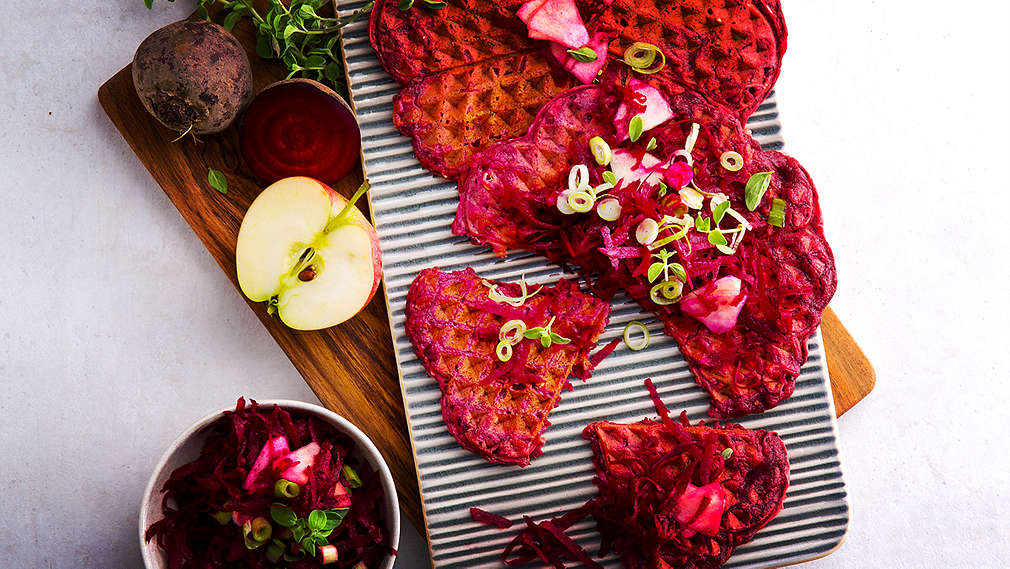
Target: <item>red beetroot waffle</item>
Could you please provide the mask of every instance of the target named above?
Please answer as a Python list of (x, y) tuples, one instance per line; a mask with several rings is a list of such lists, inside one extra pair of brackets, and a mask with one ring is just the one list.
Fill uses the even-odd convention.
[[(764, 152), (728, 111), (677, 85), (656, 81), (673, 110), (674, 118), (645, 134), (629, 149), (641, 156), (650, 137), (658, 139), (654, 154), (665, 160), (684, 147), (692, 123), (698, 123), (701, 131), (693, 151), (695, 183), (710, 192), (722, 192), (752, 226), (734, 255), (721, 254), (702, 233), (694, 232), (669, 247), (687, 272), (684, 294), (727, 275), (739, 278), (747, 295), (737, 323), (727, 332), (717, 333), (683, 312), (678, 304), (659, 306), (650, 297), (649, 250), (635, 241), (635, 228), (642, 219), (681, 214), (683, 205), (675, 192), (660, 201), (655, 186), (620, 186), (610, 194), (620, 200), (624, 209), (617, 222), (605, 222), (594, 214), (562, 215), (555, 204), (574, 164), (589, 164), (591, 185), (600, 184), (603, 168), (597, 166), (588, 148), (588, 139), (599, 134), (616, 150), (619, 144), (613, 116), (629, 93), (621, 87), (583, 86), (568, 91), (545, 105), (527, 136), (491, 146), (476, 157), (460, 188), (461, 199), (453, 230), (491, 247), (502, 257), (510, 247), (538, 252), (559, 263), (575, 265), (595, 290), (607, 298), (620, 287), (662, 320), (667, 334), (676, 339), (699, 384), (710, 393), (713, 417), (733, 417), (766, 410), (792, 394), (795, 379), (807, 355), (806, 340), (814, 331), (837, 285), (833, 257), (824, 236), (814, 184), (797, 161), (777, 152)], [(771, 185), (756, 211), (743, 208), (745, 183), (756, 172), (772, 172)], [(787, 202), (784, 227), (771, 227), (767, 221), (774, 197)], [(738, 151), (745, 166), (738, 172), (729, 172), (719, 164), (723, 151)], [(604, 254), (600, 248), (619, 250), (626, 258)]]
[[(553, 287), (545, 287), (518, 307), (489, 298), (490, 282), (507, 296), (521, 297), (520, 285), (485, 281), (470, 268), (449, 274), (432, 268), (424, 270), (413, 280), (406, 301), (406, 332), (426, 370), (438, 381), (443, 394), (441, 402), (443, 417), (449, 431), (464, 448), (494, 463), (526, 465), (542, 453), (543, 432), (549, 424), (548, 414), (559, 402), (562, 388), (572, 388), (567, 378), (573, 374), (584, 379), (588, 377), (592, 367), (588, 355), (609, 320), (609, 304), (579, 291), (575, 283), (563, 280)], [(554, 343), (546, 348), (536, 340), (524, 339), (515, 344), (511, 359), (502, 363), (496, 355), (500, 329), (509, 320), (522, 319), (529, 328), (546, 326), (551, 318), (555, 319), (550, 329), (572, 342), (564, 344)]]
[[(370, 39), (384, 68), (406, 88), (394, 103), (394, 123), (406, 135), (412, 137), (419, 161), (431, 171), (452, 179), (466, 171), (471, 155), (491, 142), (520, 135), (531, 123), (537, 109), (554, 94), (578, 82), (556, 63), (548, 63), (548, 42), (529, 39), (526, 27), (515, 14), (523, 2), (519, 0), (480, 2), (473, 0), (448, 0), (446, 8), (435, 12), (418, 5), (407, 11), (398, 10), (398, 0), (378, 0), (370, 19)], [(778, 0), (724, 0), (720, 2), (657, 0), (643, 3), (637, 0), (582, 0), (576, 3), (589, 32), (611, 36), (609, 69), (624, 67), (618, 60), (633, 42), (656, 43), (666, 54), (667, 65), (658, 75), (703, 91), (714, 101), (726, 105), (745, 121), (768, 95), (778, 76), (786, 40), (786, 29)]]
[(587, 426), (582, 435), (591, 442), (597, 474), (595, 481), (599, 491), (594, 511), (603, 540), (601, 555), (612, 549), (619, 555), (626, 569), (657, 568), (713, 569), (722, 566), (737, 546), (747, 542), (781, 510), (789, 480), (789, 464), (784, 444), (774, 432), (748, 430), (734, 423), (691, 426), (683, 413), (680, 423), (671, 421), (664, 413), (662, 422), (647, 420), (632, 425), (598, 422)]

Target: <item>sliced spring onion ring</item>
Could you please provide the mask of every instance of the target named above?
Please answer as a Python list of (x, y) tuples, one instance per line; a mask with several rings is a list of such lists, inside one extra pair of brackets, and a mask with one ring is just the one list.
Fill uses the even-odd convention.
[(622, 211), (622, 207), (619, 201), (613, 198), (608, 198), (603, 200), (597, 205), (596, 210), (599, 217), (607, 221), (616, 221), (620, 216)]
[(784, 218), (786, 207), (786, 202), (779, 198), (775, 198), (772, 203), (772, 207), (768, 221), (770, 225), (777, 227), (784, 227)]
[(569, 174), (568, 181), (568, 189), (574, 192), (584, 189), (589, 186), (589, 174), (587, 166), (583, 164), (579, 164), (572, 167)]
[(722, 154), (720, 158), (720, 165), (726, 170), (732, 172), (736, 172), (742, 169), (743, 165), (743, 157), (738, 152), (732, 151), (727, 151)]
[[(658, 46), (644, 42), (635, 42), (624, 53), (623, 61), (635, 71), (639, 73), (648, 74), (653, 74), (663, 69), (666, 64), (666, 58), (664, 53)], [(658, 54), (659, 62), (655, 62)]]
[(523, 338), (523, 336), (527, 329), (525, 322), (518, 319), (507, 321), (501, 328), (499, 334), (500, 341), (514, 345), (520, 342)]
[(698, 210), (702, 208), (704, 204), (704, 198), (701, 193), (690, 187), (686, 187), (679, 190), (678, 192), (682, 202), (690, 209), (694, 209)]
[(556, 202), (557, 209), (564, 215), (571, 215), (577, 212), (568, 204), (569, 197), (573, 192), (566, 190), (559, 195)]
[(693, 166), (693, 158), (690, 152), (685, 149), (681, 149), (674, 153), (674, 161), (678, 157), (683, 157), (689, 166)]
[(656, 305), (670, 305), (675, 303), (680, 299), (684, 285), (678, 280), (669, 280), (660, 283), (652, 287), (650, 291), (650, 298)]
[[(625, 326), (623, 334), (623, 340), (626, 346), (633, 351), (640, 351), (648, 347), (650, 343), (650, 333), (647, 327), (641, 321), (631, 321)], [(636, 331), (640, 331), (641, 337), (633, 339), (632, 334)]]
[(659, 233), (659, 225), (657, 221), (650, 218), (646, 218), (639, 223), (636, 230), (636, 240), (643, 245), (650, 245), (655, 241)]
[(568, 204), (575, 212), (584, 213), (588, 212), (592, 209), (595, 202), (595, 199), (590, 192), (579, 190), (571, 193), (568, 197)]
[(611, 148), (603, 138), (599, 136), (595, 136), (589, 140), (589, 148), (597, 164), (601, 166), (605, 166), (609, 165), (613, 155)]
[(499, 361), (506, 362), (510, 360), (513, 354), (512, 346), (509, 342), (502, 341), (497, 344), (496, 351), (496, 355)]
[(606, 194), (606, 192), (614, 188), (614, 184), (607, 182), (605, 182), (593, 188), (593, 193), (595, 198), (599, 198)]
[(523, 305), (527, 299), (531, 298), (537, 294), (543, 288), (543, 284), (531, 293), (528, 293), (528, 286), (523, 276), (520, 283), (521, 297), (511, 297), (498, 290), (498, 285), (486, 280), (482, 280), (483, 285), (490, 287), (488, 297), (492, 300), (498, 302), (503, 302), (515, 307), (519, 307)]

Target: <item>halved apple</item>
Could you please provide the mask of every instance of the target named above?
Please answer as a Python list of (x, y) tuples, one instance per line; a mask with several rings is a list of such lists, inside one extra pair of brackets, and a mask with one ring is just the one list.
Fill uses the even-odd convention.
[(239, 285), (246, 297), (255, 302), (267, 302), (271, 313), (276, 312), (284, 324), (296, 330), (313, 330), (325, 328), (344, 322), (365, 307), (374, 295), (381, 278), (381, 254), (375, 229), (354, 204), (368, 188), (367, 181), (349, 201), (322, 182), (309, 177), (293, 177), (280, 180), (266, 188), (254, 201), (244, 216), (237, 240), (236, 262)]

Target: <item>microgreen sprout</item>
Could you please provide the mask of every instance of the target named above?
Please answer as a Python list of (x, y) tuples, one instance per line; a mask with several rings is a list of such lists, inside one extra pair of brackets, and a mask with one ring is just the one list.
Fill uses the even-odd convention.
[(572, 341), (550, 330), (556, 318), (552, 317), (545, 327), (536, 327), (528, 329), (522, 336), (527, 339), (539, 340), (543, 347), (548, 348), (553, 344), (565, 345)]

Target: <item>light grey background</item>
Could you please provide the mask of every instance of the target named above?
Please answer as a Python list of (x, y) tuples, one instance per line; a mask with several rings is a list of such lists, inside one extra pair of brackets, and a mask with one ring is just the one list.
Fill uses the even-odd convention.
[[(1010, 160), (1010, 6), (1002, 0), (950, 2), (785, 0), (791, 43), (778, 89), (788, 150), (809, 168), (820, 189), (826, 227), (838, 264), (841, 285), (832, 304), (879, 372), (877, 390), (840, 421), (844, 462), (853, 506), (851, 532), (840, 550), (809, 568), (861, 567), (990, 568), (1010, 566), (1010, 459), (1004, 430), (1010, 422), (1009, 262)], [(50, 4), (18, 0), (4, 2), (8, 22), (0, 39), (0, 169), (4, 199), (0, 214), (0, 378), (5, 396), (0, 400), (0, 481), (0, 568), (140, 568), (136, 531), (138, 501), (151, 469), (168, 443), (195, 419), (242, 396), (317, 400), (101, 111), (96, 96), (98, 86), (127, 63), (145, 35), (192, 10), (192, 2), (158, 0), (150, 13), (140, 0)], [(407, 524), (397, 569), (427, 568), (424, 544)]]

